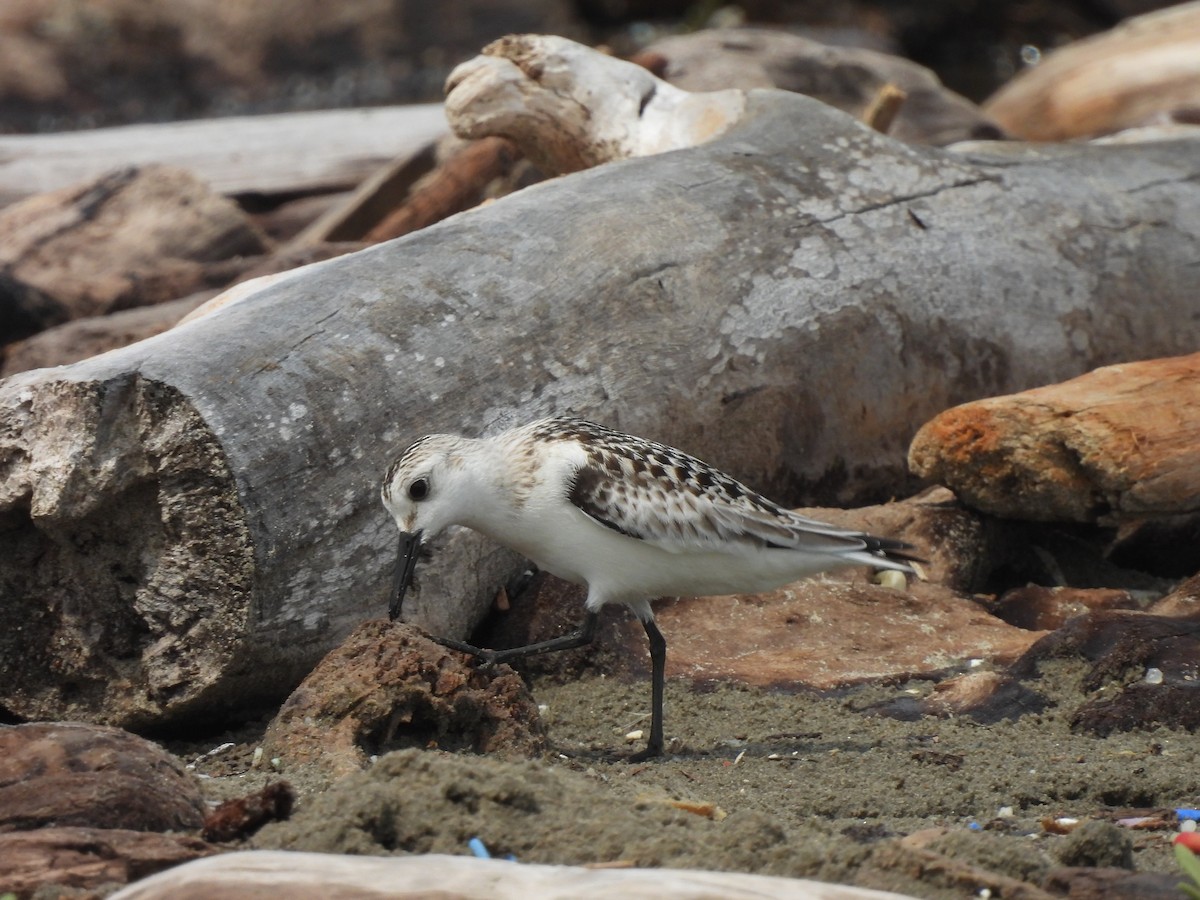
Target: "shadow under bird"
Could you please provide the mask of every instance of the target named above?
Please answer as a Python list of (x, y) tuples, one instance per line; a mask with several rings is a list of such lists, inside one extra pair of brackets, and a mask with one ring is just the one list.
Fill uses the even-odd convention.
[(726, 474), (677, 449), (572, 417), (553, 417), (480, 439), (444, 434), (429, 434), (410, 445), (386, 471), (381, 498), (400, 529), (400, 552), (389, 615), (397, 619), (423, 542), (452, 524), (472, 528), (517, 551), (551, 574), (587, 586), (586, 617), (577, 632), (513, 649), (489, 650), (454, 640), (435, 638), (442, 645), (494, 664), (525, 655), (579, 647), (594, 639), (600, 608), (609, 603), (625, 604), (639, 618), (648, 637), (652, 667), (652, 721), (647, 747), (632, 758), (638, 760), (663, 754), (663, 700), (666, 642), (655, 622), (649, 600), (663, 596), (700, 596), (763, 592), (822, 571), (858, 565), (913, 573), (908, 544), (826, 524), (784, 509)]

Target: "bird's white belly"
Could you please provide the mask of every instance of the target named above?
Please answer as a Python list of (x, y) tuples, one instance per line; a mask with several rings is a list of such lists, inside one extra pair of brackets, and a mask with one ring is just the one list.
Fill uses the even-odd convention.
[(540, 568), (566, 580), (589, 586), (588, 608), (596, 609), (606, 603), (639, 601), (662, 596), (699, 596), (765, 591), (831, 567), (829, 557), (816, 562), (811, 557), (788, 550), (748, 548), (743, 552), (710, 550), (668, 550), (605, 527), (572, 506), (560, 513), (544, 509), (540, 515), (528, 515), (520, 526), (491, 536), (534, 561)]

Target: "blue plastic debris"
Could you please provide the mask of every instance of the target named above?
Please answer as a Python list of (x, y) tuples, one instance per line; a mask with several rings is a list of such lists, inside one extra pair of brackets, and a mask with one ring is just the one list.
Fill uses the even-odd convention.
[(982, 825), (977, 822), (973, 821), (969, 822), (967, 827), (971, 830), (976, 831), (982, 831)]
[[(473, 837), (468, 842), (468, 846), (474, 856), (481, 859), (492, 859), (493, 857), (482, 840), (478, 837)], [(516, 856), (511, 853), (502, 858), (508, 861), (517, 862)], [(0, 900), (4, 900), (1, 896)]]
[(1178, 808), (1175, 811), (1179, 820), (1190, 820), (1195, 821), (1200, 820), (1200, 809), (1192, 808)]

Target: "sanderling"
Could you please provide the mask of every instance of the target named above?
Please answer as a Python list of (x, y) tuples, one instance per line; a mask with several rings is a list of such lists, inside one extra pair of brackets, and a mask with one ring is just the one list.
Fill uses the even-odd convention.
[(444, 434), (427, 435), (414, 443), (386, 470), (381, 499), (401, 530), (400, 553), (389, 614), (397, 619), (423, 541), (452, 524), (469, 527), (519, 552), (553, 575), (587, 586), (586, 617), (579, 630), (560, 637), (513, 649), (489, 650), (445, 638), (438, 642), (494, 664), (528, 654), (578, 647), (593, 640), (600, 610), (606, 603), (624, 603), (640, 618), (648, 638), (652, 665), (652, 719), (647, 747), (636, 760), (663, 753), (663, 691), (666, 643), (654, 620), (649, 600), (663, 596), (696, 596), (762, 592), (825, 570), (857, 565), (912, 572), (908, 544), (826, 524), (784, 509), (724, 473), (679, 450), (569, 416), (539, 420), (488, 438), (474, 439)]

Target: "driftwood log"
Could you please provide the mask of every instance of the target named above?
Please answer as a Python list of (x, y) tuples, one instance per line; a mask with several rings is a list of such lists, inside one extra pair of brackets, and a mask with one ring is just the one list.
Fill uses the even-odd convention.
[(1111, 30), (1053, 50), (1037, 65), (1022, 71), (984, 103), (984, 111), (1015, 137), (1027, 140), (1052, 141), (1096, 136), (1134, 127), (1168, 123), (1175, 120), (1196, 124), (1200, 111), (1200, 3), (1190, 2), (1131, 18)]
[(231, 195), (316, 193), (350, 188), (396, 157), (415, 154), (447, 131), (440, 103), (408, 106), (279, 114), (268, 116), (220, 118), (162, 124), (124, 126), (79, 133), (0, 136), (0, 207), (33, 194), (60, 189), (101, 176), (112, 169), (157, 164), (187, 169), (221, 193)]
[(532, 896), (547, 900), (563, 900), (584, 896), (598, 900), (654, 900), (665, 895), (684, 900), (702, 900), (717, 896), (735, 900), (753, 900), (766, 896), (787, 900), (906, 900), (902, 895), (853, 886), (753, 874), (679, 869), (592, 868), (581, 866), (553, 866), (437, 854), (419, 854), (398, 858), (274, 851), (242, 851), (199, 863), (189, 863), (133, 884), (113, 895), (114, 900), (198, 900), (215, 896), (246, 898), (277, 892), (305, 899), (321, 897), (365, 898), (386, 896), (395, 900), (417, 900), (434, 896), (452, 900), (521, 900)]
[[(414, 436), (437, 429), (473, 433), (567, 408), (688, 449), (785, 500), (844, 503), (903, 489), (905, 449), (917, 426), (954, 403), (1058, 380), (1118, 359), (1185, 352), (1196, 343), (1193, 280), (1180, 274), (1200, 252), (1200, 144), (1061, 148), (1043, 155), (971, 157), (900, 144), (815, 101), (780, 91), (743, 94), (743, 115), (719, 139), (689, 150), (620, 162), (543, 184), (393, 242), (314, 266), (213, 314), (136, 345), (63, 368), (19, 374), (0, 386), (0, 707), (25, 717), (89, 717), (138, 727), (279, 697), (361, 619), (383, 614), (397, 536), (378, 502), (378, 482), (392, 455)], [(468, 533), (456, 533), (425, 578), (410, 618), (439, 633), (462, 634), (523, 562)]]
[(918, 475), (949, 485), (965, 503), (998, 516), (1038, 521), (1115, 522), (1200, 512), (1200, 353), (1186, 356), (1105, 367), (1063, 383), (965, 404), (940, 414), (918, 432), (910, 449), (910, 466)]
[(710, 29), (666, 37), (651, 43), (637, 60), (658, 57), (655, 72), (676, 87), (695, 92), (720, 90), (733, 87), (745, 89), (772, 87), (803, 93), (867, 121), (869, 106), (889, 87), (902, 90), (906, 98), (892, 127), (876, 129), (908, 142), (943, 146), (958, 141), (1000, 136), (1000, 130), (974, 104), (944, 87), (932, 71), (909, 60), (864, 48), (827, 45), (786, 31), (762, 28), (741, 27)]

